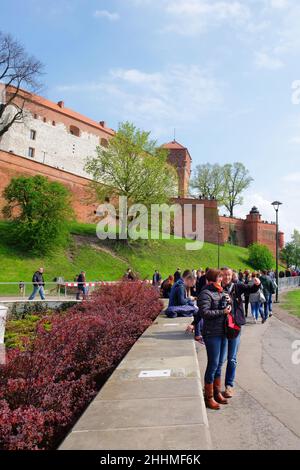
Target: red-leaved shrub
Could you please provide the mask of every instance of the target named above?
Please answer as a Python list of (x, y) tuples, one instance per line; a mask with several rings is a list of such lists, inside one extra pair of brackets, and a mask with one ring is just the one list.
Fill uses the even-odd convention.
[[(67, 312), (54, 314), (50, 319), (46, 317), (39, 322), (35, 338), (25, 351), (9, 350), (7, 364), (0, 366), (0, 450), (26, 450), (55, 449), (98, 391), (104, 382), (138, 338), (157, 316), (162, 308), (157, 291), (144, 283), (132, 282), (122, 282), (112, 286), (102, 287), (93, 294), (90, 300), (71, 308)], [(50, 320), (51, 328), (44, 328), (44, 323)]]

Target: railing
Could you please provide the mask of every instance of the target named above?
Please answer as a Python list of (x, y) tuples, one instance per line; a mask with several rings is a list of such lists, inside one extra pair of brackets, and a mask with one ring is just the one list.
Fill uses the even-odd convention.
[[(14, 299), (27, 300), (33, 291), (33, 282), (0, 282), (0, 298), (9, 300)], [(45, 282), (44, 291), (46, 299), (53, 299), (74, 298), (78, 291), (78, 283), (74, 282)], [(86, 289), (87, 294), (94, 290), (97, 286), (111, 284), (107, 282), (96, 281), (94, 282), (87, 282), (83, 284)], [(35, 294), (35, 299), (41, 299), (39, 291)]]
[[(46, 299), (54, 299), (59, 300), (75, 298), (78, 291), (78, 282), (65, 282), (45, 282), (44, 290)], [(10, 300), (27, 300), (32, 292), (33, 290), (33, 286), (32, 282), (0, 282), (0, 298)], [(279, 279), (279, 290), (282, 291), (282, 290), (300, 287), (300, 276), (298, 277), (287, 277)], [(90, 282), (87, 282), (83, 284), (86, 289), (87, 295), (91, 293), (97, 286), (114, 284), (117, 281), (111, 281), (107, 282), (103, 281), (94, 281)], [(35, 298), (36, 299), (40, 299), (39, 291), (37, 292)], [(144, 281), (149, 283), (152, 281)]]
[(280, 278), (279, 281), (279, 290), (289, 289), (299, 287), (300, 285), (300, 276), (296, 276), (294, 277), (288, 277)]

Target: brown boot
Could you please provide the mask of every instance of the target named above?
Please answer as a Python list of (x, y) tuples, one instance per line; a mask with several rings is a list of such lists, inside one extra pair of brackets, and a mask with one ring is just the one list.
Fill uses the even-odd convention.
[(213, 388), (214, 390), (214, 398), (217, 403), (224, 405), (228, 404), (228, 400), (222, 395), (221, 390), (221, 378), (218, 378), (214, 380)]
[(219, 410), (220, 408), (219, 404), (214, 400), (213, 393), (213, 384), (205, 384), (205, 403), (207, 408), (214, 410)]

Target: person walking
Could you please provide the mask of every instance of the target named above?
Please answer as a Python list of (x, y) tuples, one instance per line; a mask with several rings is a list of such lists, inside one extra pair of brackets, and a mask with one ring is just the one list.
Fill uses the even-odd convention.
[(269, 317), (270, 309), (269, 311), (270, 300), (270, 296), (275, 293), (275, 290), (274, 285), (271, 279), (267, 274), (267, 270), (262, 270), (262, 274), (260, 277), (261, 285), (262, 283), (263, 292), (265, 299), (266, 300), (263, 305), (264, 307), (264, 313), (262, 321), (262, 323), (265, 323)]
[[(249, 300), (251, 307), (251, 312), (255, 323), (257, 323), (259, 315), (260, 313), (262, 318), (262, 320), (264, 316), (262, 312), (262, 306), (265, 301), (264, 295), (261, 286), (257, 292), (249, 294)], [(258, 274), (255, 272), (253, 272), (251, 278), (249, 282), (249, 286), (253, 286), (254, 284), (254, 279), (258, 278)]]
[[(248, 317), (249, 303), (249, 294), (245, 293), (244, 295), (245, 305), (245, 317)], [(247, 269), (244, 273), (244, 279), (243, 281), (245, 285), (248, 285), (250, 280), (250, 271), (248, 270)]]
[(41, 300), (45, 300), (45, 295), (44, 288), (45, 284), (43, 274), (45, 269), (41, 267), (40, 269), (33, 274), (32, 283), (33, 281), (33, 291), (28, 300), (34, 300), (37, 293), (39, 293)]
[(78, 287), (76, 295), (76, 300), (80, 300), (80, 296), (82, 293), (83, 300), (85, 300), (87, 295), (86, 279), (86, 275), (85, 271), (81, 271), (77, 279)]
[(158, 287), (160, 287), (161, 282), (162, 278), (162, 277), (158, 270), (155, 270), (155, 272), (153, 276), (152, 282), (153, 286)]
[(206, 274), (207, 286), (201, 290), (197, 303), (199, 308), (198, 317), (203, 319), (202, 333), (207, 355), (207, 365), (205, 373), (205, 382), (204, 395), (206, 407), (213, 410), (220, 410), (220, 404), (225, 405), (229, 401), (221, 394), (221, 375), (222, 367), (226, 359), (228, 342), (225, 333), (225, 327), (227, 315), (231, 312), (231, 306), (223, 304), (224, 296), (222, 285), (222, 274), (220, 270), (209, 269)]

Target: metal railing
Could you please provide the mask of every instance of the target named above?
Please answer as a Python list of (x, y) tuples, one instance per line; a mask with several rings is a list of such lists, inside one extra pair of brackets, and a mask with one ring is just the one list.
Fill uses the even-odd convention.
[[(33, 291), (33, 282), (0, 282), (0, 298), (9, 300), (14, 299), (27, 300)], [(74, 282), (45, 282), (44, 289), (45, 299), (68, 299), (76, 297), (78, 290), (78, 283)], [(86, 293), (87, 295), (93, 291), (97, 286), (109, 284), (108, 282), (95, 281), (93, 282), (87, 282), (83, 284), (86, 289)], [(35, 296), (35, 300), (42, 299), (38, 290)]]
[(289, 277), (279, 278), (279, 284), (278, 282), (279, 291), (287, 289), (296, 288), (300, 286), (300, 276), (297, 276), (293, 277)]

